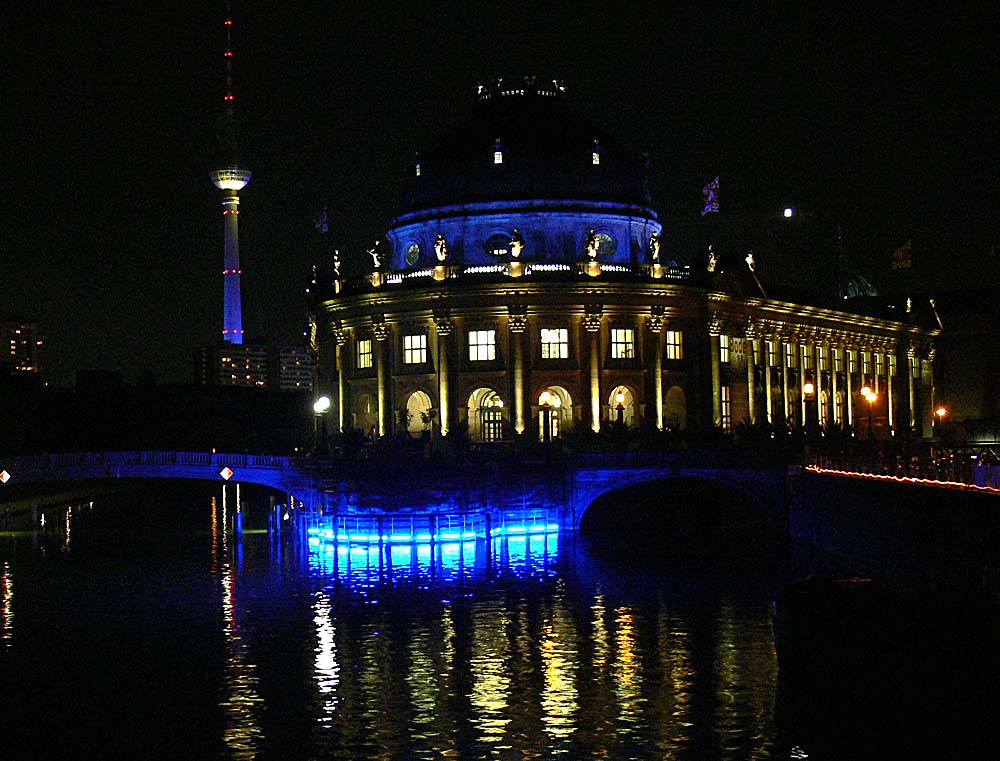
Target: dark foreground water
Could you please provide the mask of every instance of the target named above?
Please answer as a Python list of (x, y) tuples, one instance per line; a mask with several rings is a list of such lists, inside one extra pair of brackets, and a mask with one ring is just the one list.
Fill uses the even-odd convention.
[[(387, 557), (361, 549), (315, 555), (291, 538), (248, 532), (239, 543), (225, 533), (221, 486), (148, 486), (80, 502), (42, 507), (49, 521), (41, 536), (8, 532), (0, 541), (0, 728), (0, 759), (366, 759), (591, 758), (614, 759), (903, 758), (962, 756), (989, 732), (953, 723), (944, 704), (914, 726), (882, 700), (856, 702), (807, 677), (779, 676), (771, 603), (783, 581), (766, 562), (675, 552), (652, 536), (627, 537), (611, 550), (571, 535), (508, 543), (489, 552), (483, 542), (443, 548), (436, 556), (402, 549)], [(266, 495), (244, 491), (250, 528), (267, 520)], [(923, 684), (918, 675), (907, 688), (930, 700), (941, 697), (937, 686)], [(923, 757), (923, 740), (936, 738), (942, 749)], [(866, 691), (863, 669), (847, 680)], [(867, 694), (899, 687), (876, 681)]]

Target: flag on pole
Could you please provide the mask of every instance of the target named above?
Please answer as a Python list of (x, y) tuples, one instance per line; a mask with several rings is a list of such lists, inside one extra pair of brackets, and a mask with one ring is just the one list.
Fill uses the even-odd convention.
[(704, 204), (701, 214), (703, 216), (711, 212), (719, 212), (719, 193), (720, 179), (718, 176), (704, 186), (703, 190)]
[(896, 249), (893, 253), (892, 270), (912, 269), (912, 250), (911, 241), (907, 241), (906, 243)]

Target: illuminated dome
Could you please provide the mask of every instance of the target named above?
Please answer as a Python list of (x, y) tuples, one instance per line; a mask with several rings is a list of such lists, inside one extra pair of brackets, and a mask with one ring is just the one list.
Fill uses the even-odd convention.
[(491, 264), (510, 253), (508, 244), (516, 228), (524, 238), (525, 261), (575, 261), (585, 247), (584, 237), (591, 228), (601, 239), (601, 260), (633, 264), (642, 259), (650, 236), (662, 229), (652, 208), (646, 186), (644, 163), (627, 155), (609, 134), (587, 122), (569, 107), (561, 82), (530, 79), (515, 81), (499, 80), (479, 88), (479, 98), (469, 118), (416, 156), (404, 182), (399, 214), (387, 232), (392, 244), (392, 269), (424, 266), (432, 261), (433, 244), (439, 233), (445, 237), (452, 260), (468, 264)]
[(547, 199), (601, 200), (649, 206), (643, 163), (628, 156), (608, 133), (588, 123), (570, 108), (561, 82), (538, 82), (510, 84), (502, 80), (480, 88), (479, 99), (469, 119), (444, 135), (419, 154), (402, 192), (401, 213), (460, 203), (502, 200)]

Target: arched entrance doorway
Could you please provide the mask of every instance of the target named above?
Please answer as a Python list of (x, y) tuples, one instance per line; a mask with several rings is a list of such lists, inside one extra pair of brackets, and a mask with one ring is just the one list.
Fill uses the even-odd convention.
[(566, 389), (560, 386), (549, 386), (542, 390), (537, 401), (538, 409), (539, 441), (547, 441), (557, 438), (569, 427), (569, 423), (572, 419), (572, 400)]
[(492, 389), (484, 387), (474, 390), (468, 399), (468, 412), (469, 434), (470, 438), (475, 441), (497, 441), (503, 439), (503, 423), (504, 403), (500, 396)]
[(684, 390), (678, 386), (671, 386), (667, 391), (664, 400), (664, 426), (670, 430), (676, 431), (686, 428), (686, 396)]
[(621, 385), (614, 388), (609, 398), (609, 406), (610, 410), (609, 419), (612, 422), (616, 422), (627, 426), (631, 426), (635, 424), (635, 409), (634, 396), (632, 392), (627, 386)]
[(430, 397), (424, 392), (419, 390), (410, 394), (402, 411), (403, 417), (402, 426), (411, 437), (417, 437), (424, 431), (430, 431), (433, 417), (433, 411)]
[(356, 399), (354, 419), (356, 427), (362, 430), (365, 435), (368, 435), (374, 427), (377, 431), (377, 408), (371, 395), (367, 394), (360, 394)]

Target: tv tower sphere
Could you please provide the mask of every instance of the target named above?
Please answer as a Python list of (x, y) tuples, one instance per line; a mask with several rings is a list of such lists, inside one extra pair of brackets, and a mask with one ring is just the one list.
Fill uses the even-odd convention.
[(213, 184), (219, 189), (237, 191), (241, 190), (248, 184), (251, 177), (251, 171), (234, 166), (224, 168), (212, 171), (210, 174)]

